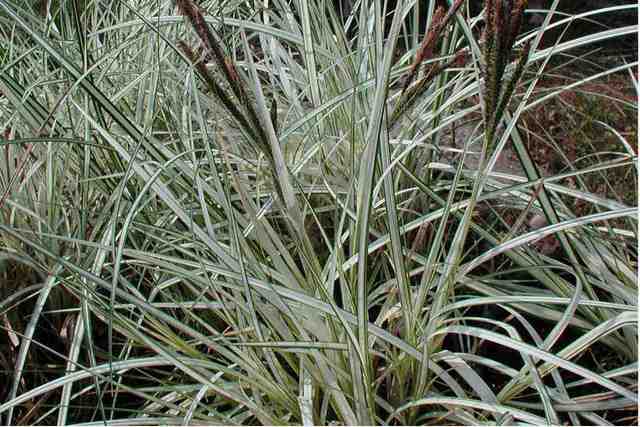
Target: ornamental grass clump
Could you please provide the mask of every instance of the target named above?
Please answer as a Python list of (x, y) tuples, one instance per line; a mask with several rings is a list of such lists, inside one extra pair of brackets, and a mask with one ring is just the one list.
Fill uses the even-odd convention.
[[(585, 176), (595, 183), (603, 170), (637, 178), (637, 156), (626, 130), (613, 121), (598, 119), (613, 139), (606, 152), (593, 152), (588, 163), (566, 163), (559, 173), (542, 176), (529, 150), (538, 141), (562, 146), (553, 136), (528, 125), (537, 107), (598, 79), (615, 77), (633, 89), (637, 60), (613, 61), (590, 74), (552, 86), (541, 77), (580, 48), (637, 34), (637, 24), (592, 29), (592, 33), (545, 47), (538, 42), (549, 31), (600, 15), (635, 10), (635, 2), (554, 20), (555, 0), (539, 28), (523, 28), (526, 1), (486, 1), (475, 16), (472, 2), (358, 1), (341, 21), (329, 2), (150, 0), (108, 2), (67, 0), (47, 2), (45, 13), (20, 0), (0, 0), (0, 281), (9, 283), (0, 290), (0, 416), (2, 424), (199, 425), (345, 425), (622, 424), (637, 416), (637, 206), (582, 184)], [(637, 101), (608, 95), (607, 104), (637, 112)], [(553, 252), (540, 250), (540, 240), (557, 239)], [(498, 158), (514, 157), (509, 169), (499, 168)]]

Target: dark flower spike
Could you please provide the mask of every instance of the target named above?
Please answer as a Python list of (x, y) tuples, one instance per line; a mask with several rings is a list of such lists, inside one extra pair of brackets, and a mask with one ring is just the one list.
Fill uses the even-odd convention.
[(270, 116), (274, 130), (275, 133), (278, 134), (278, 129), (277, 102), (275, 96), (272, 99), (271, 107), (270, 112)]
[(439, 75), (447, 68), (464, 66), (468, 60), (469, 56), (468, 52), (466, 50), (462, 50), (456, 53), (454, 58), (444, 64), (438, 65), (433, 65), (425, 76), (419, 80), (417, 84), (408, 90), (396, 106), (391, 116), (391, 123), (393, 123), (405, 112), (414, 105), (420, 95), (428, 88), (428, 84)]
[(432, 56), (434, 40), (435, 42), (436, 30), (440, 22), (444, 17), (444, 10), (440, 5), (433, 14), (431, 27), (425, 35), (412, 64), (407, 74), (404, 82), (402, 91), (404, 92), (416, 76), (418, 68), (421, 63)]
[(516, 38), (520, 32), (524, 16), (524, 12), (528, 5), (528, 0), (516, 0), (515, 6), (511, 10), (511, 16), (510, 23), (511, 21), (510, 36), (510, 45), (514, 44)]
[(435, 42), (441, 35), (443, 29), (447, 26), (449, 22), (455, 15), (463, 3), (464, 0), (457, 0), (449, 9), (447, 13), (443, 18), (439, 20), (434, 28), (434, 34), (431, 41), (431, 45), (430, 50), (431, 54), (433, 54), (434, 46)]
[(504, 25), (502, 29), (504, 40), (504, 46), (512, 46), (511, 39), (511, 29), (512, 15), (514, 0), (504, 0), (502, 5), (503, 9), (503, 15)]
[[(499, 16), (497, 15), (498, 20), (497, 23), (497, 37), (499, 36), (501, 41), (500, 44), (500, 54), (498, 64), (499, 67), (498, 71), (498, 75), (503, 75), (505, 69), (510, 60), (511, 55), (513, 51), (513, 45), (510, 34), (511, 24), (511, 9), (509, 6), (510, 3), (503, 0), (496, 0), (498, 5), (500, 3), (500, 12)], [(498, 11), (498, 6), (495, 10)]]
[(226, 66), (224, 53), (212, 31), (206, 22), (199, 8), (194, 4), (192, 0), (176, 0), (176, 4), (181, 13), (188, 18), (197, 34), (201, 40), (206, 50), (207, 58), (212, 58), (217, 62), (218, 68), (226, 74), (227, 80), (231, 81), (232, 78)]
[[(509, 101), (515, 90), (517, 84), (524, 72), (529, 56), (531, 45), (531, 41), (527, 41), (520, 53), (516, 67), (514, 72), (505, 89), (497, 108), (495, 117), (497, 118), (501, 117)], [(494, 121), (492, 132), (495, 132), (495, 128), (498, 123)]]
[(483, 70), (484, 74), (485, 110), (485, 122), (493, 115), (495, 105), (496, 93), (496, 80), (495, 76), (496, 52), (495, 15), (494, 0), (487, 0), (485, 10), (484, 45), (484, 65)]
[(183, 41), (179, 41), (177, 45), (193, 65), (198, 73), (205, 82), (210, 90), (221, 102), (237, 122), (249, 135), (249, 137), (255, 139), (256, 137), (254, 130), (249, 124), (244, 116), (220, 85), (216, 81), (207, 68), (204, 62), (198, 58), (191, 48)]
[(445, 16), (444, 10), (441, 6), (437, 8), (433, 16), (431, 25), (429, 30), (426, 34), (419, 48), (413, 63), (403, 83), (403, 93), (414, 79), (420, 65), (425, 61), (432, 58), (436, 43), (442, 31), (461, 6), (464, 0), (456, 0)]
[(449, 10), (444, 20), (444, 25), (446, 25), (451, 18), (456, 14), (458, 10), (461, 6), (463, 4), (464, 0), (456, 0)]
[(526, 67), (530, 49), (530, 43), (526, 44), (519, 56), (513, 74), (509, 81), (505, 81), (504, 76), (506, 68), (511, 59), (515, 41), (521, 27), (524, 12), (528, 2), (524, 0), (487, 0), (485, 9), (484, 52), (484, 62), (481, 67), (484, 77), (484, 110), (487, 147), (492, 147), (497, 126), (505, 110)]
[(495, 0), (494, 10), (495, 9), (493, 25), (493, 30), (495, 41), (495, 52), (496, 58), (495, 62), (496, 74), (496, 92), (499, 93), (499, 86), (501, 80), (497, 77), (502, 75), (501, 71), (504, 71), (505, 58), (508, 53), (509, 46), (505, 46), (505, 24), (503, 4), (503, 0)]
[[(240, 123), (247, 126), (246, 128), (249, 133), (254, 136), (255, 140), (260, 146), (265, 155), (270, 156), (270, 150), (268, 140), (261, 125), (256, 112), (247, 95), (243, 87), (233, 60), (225, 54), (219, 42), (219, 38), (215, 32), (206, 22), (198, 6), (196, 6), (192, 0), (176, 0), (176, 4), (181, 13), (188, 18), (205, 49), (205, 58), (209, 60), (213, 59), (229, 84), (239, 103), (244, 106), (248, 116), (248, 120), (240, 114), (241, 119), (237, 117)], [(232, 102), (232, 104), (234, 108), (229, 110), (235, 117), (239, 111)], [(213, 80), (212, 76), (207, 75), (206, 81)], [(203, 64), (201, 68), (206, 70)], [(216, 89), (214, 93), (218, 94)], [(226, 99), (230, 99), (227, 95)]]
[(495, 13), (494, 2), (493, 0), (487, 0), (485, 7), (485, 14), (484, 37), (485, 51), (488, 52), (494, 49), (495, 42), (494, 35), (494, 17)]

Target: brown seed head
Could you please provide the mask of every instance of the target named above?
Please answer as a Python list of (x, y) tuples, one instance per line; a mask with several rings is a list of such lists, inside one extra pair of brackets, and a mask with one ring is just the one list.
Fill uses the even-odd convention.
[(515, 7), (511, 10), (510, 25), (510, 30), (511, 44), (515, 43), (515, 39), (520, 32), (523, 20), (524, 12), (528, 5), (528, 0), (517, 0)]
[(230, 77), (235, 81), (239, 81), (239, 77), (236, 70), (235, 65), (233, 61), (230, 57), (225, 57), (225, 66)]

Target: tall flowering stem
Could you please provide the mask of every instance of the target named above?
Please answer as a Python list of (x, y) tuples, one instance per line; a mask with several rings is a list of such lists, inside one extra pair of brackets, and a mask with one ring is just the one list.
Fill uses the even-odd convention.
[(401, 99), (397, 104), (391, 116), (391, 123), (395, 123), (404, 113), (414, 105), (419, 98), (427, 89), (432, 81), (445, 70), (452, 67), (463, 67), (469, 59), (468, 51), (462, 50), (457, 52), (453, 59), (445, 63), (441, 64), (433, 65), (426, 74), (414, 85), (406, 91)]
[(437, 8), (432, 18), (431, 24), (416, 54), (416, 56), (405, 78), (403, 86), (403, 93), (407, 89), (410, 83), (414, 80), (420, 65), (425, 61), (432, 58), (437, 42), (441, 35), (442, 31), (460, 8), (465, 0), (456, 0), (455, 2), (446, 14), (441, 6)]
[[(261, 152), (271, 161), (272, 155), (268, 140), (251, 100), (244, 88), (234, 61), (225, 53), (217, 33), (207, 24), (199, 7), (191, 0), (175, 0), (176, 5), (182, 15), (187, 18), (201, 41), (204, 52), (204, 59), (199, 59), (183, 41), (179, 45), (180, 49), (194, 66), (197, 72), (206, 83), (217, 98), (219, 98), (228, 111), (253, 141), (257, 142)], [(231, 89), (231, 93), (224, 89), (216, 78), (205, 65), (205, 62), (214, 62), (226, 83)], [(237, 105), (243, 107), (238, 109)]]
[(496, 129), (526, 67), (531, 46), (528, 42), (517, 56), (514, 71), (509, 78), (505, 80), (505, 71), (514, 54), (515, 40), (521, 29), (524, 11), (528, 5), (528, 0), (486, 0), (485, 9), (485, 24), (483, 36), (483, 52), (482, 75), (484, 76), (483, 99), (484, 103), (485, 139), (487, 151), (490, 152), (494, 143)]

